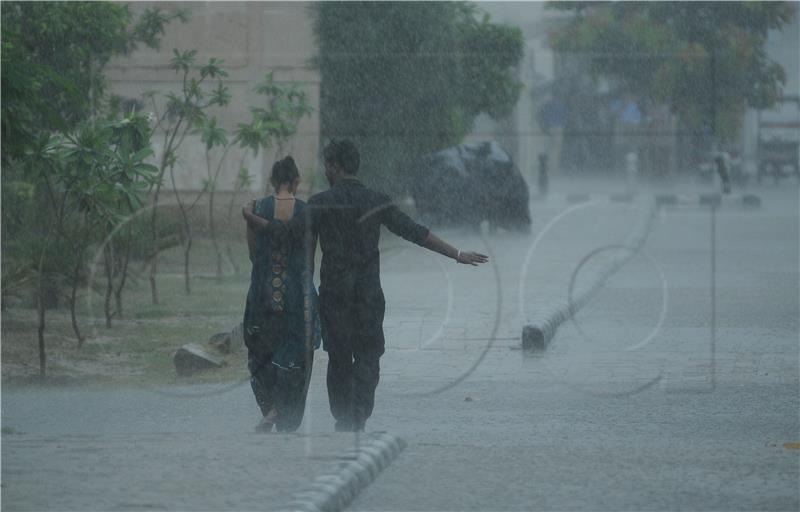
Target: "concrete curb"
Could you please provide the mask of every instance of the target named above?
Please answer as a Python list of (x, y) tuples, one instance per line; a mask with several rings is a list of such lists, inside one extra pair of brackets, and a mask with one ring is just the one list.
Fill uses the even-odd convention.
[(380, 433), (368, 436), (357, 449), (346, 452), (341, 459), (320, 475), (306, 488), (294, 494), (287, 504), (280, 512), (341, 512), (357, 497), (360, 492), (374, 481), (377, 477), (406, 447), (405, 441), (388, 433)]
[(650, 231), (658, 209), (655, 201), (649, 201), (644, 207), (644, 213), (639, 218), (636, 225), (621, 245), (629, 249), (627, 253), (612, 260), (595, 271), (590, 278), (590, 286), (571, 301), (568, 300), (545, 309), (537, 311), (529, 323), (522, 328), (522, 348), (526, 350), (542, 351), (546, 349), (555, 334), (558, 327), (580, 310), (603, 285), (607, 279), (621, 268), (643, 245)]
[(762, 203), (760, 196), (753, 194), (731, 195), (725, 195), (718, 193), (711, 193), (709, 194), (690, 195), (672, 194), (656, 194), (655, 199), (657, 206), (674, 206), (678, 205), (699, 206), (718, 206), (725, 205), (749, 209), (760, 208)]
[[(651, 196), (643, 195), (637, 197), (652, 197), (658, 206), (712, 206), (736, 207), (746, 209), (756, 209), (762, 206), (761, 196), (751, 193), (732, 195), (725, 195), (718, 193), (685, 194), (665, 193), (660, 193)], [(554, 202), (564, 202), (568, 204), (574, 204), (587, 202), (630, 203), (635, 201), (637, 196), (625, 193), (615, 194), (604, 194), (573, 193), (565, 195), (539, 196), (533, 196), (532, 200), (537, 203)]]

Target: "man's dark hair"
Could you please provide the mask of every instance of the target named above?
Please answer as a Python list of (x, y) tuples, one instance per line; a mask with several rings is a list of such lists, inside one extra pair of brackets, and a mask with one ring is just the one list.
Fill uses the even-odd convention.
[(273, 166), (270, 181), (273, 186), (277, 190), (281, 184), (292, 184), (299, 176), (299, 171), (292, 157), (288, 156), (283, 159), (276, 161)]
[(360, 156), (356, 145), (351, 141), (347, 139), (331, 139), (329, 143), (323, 150), (323, 155), (325, 162), (338, 165), (348, 174), (355, 175), (358, 171), (360, 164)]

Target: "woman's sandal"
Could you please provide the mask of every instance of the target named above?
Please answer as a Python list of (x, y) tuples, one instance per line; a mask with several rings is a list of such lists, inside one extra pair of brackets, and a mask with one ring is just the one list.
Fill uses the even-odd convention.
[(262, 418), (255, 428), (255, 432), (260, 433), (270, 433), (277, 418), (278, 414), (276, 409), (272, 409), (269, 413)]

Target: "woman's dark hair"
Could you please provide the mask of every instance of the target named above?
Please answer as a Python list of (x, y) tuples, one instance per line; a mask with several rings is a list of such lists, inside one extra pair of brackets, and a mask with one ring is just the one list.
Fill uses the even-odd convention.
[(338, 165), (348, 174), (355, 175), (358, 171), (360, 164), (360, 156), (356, 145), (351, 141), (347, 139), (331, 139), (329, 143), (323, 150), (323, 155), (325, 162)]
[(272, 168), (270, 182), (276, 191), (281, 184), (292, 184), (299, 176), (299, 171), (292, 157), (288, 156), (275, 162)]

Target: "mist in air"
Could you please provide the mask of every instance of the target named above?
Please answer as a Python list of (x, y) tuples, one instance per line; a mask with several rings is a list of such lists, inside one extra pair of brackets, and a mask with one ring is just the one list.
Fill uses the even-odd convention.
[(799, 508), (800, 304), (800, 14), (794, 2), (24, 2), (2, 4), (2, 508), (10, 510), (565, 510), (795, 510)]

